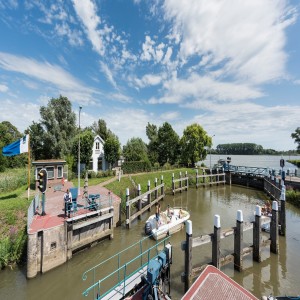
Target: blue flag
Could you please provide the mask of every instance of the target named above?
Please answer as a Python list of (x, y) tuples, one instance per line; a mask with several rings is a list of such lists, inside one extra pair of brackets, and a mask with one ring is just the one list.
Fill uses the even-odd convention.
[(2, 153), (5, 156), (13, 156), (18, 155), (22, 153), (28, 152), (29, 146), (29, 135), (25, 135), (25, 136), (11, 144), (4, 147), (3, 146)]

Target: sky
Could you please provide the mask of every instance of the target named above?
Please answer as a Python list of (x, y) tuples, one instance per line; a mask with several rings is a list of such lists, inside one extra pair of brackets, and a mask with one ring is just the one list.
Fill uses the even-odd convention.
[(118, 136), (122, 146), (133, 137), (141, 137), (147, 144), (146, 127), (148, 123), (160, 126), (165, 122), (169, 122), (180, 137), (187, 126), (196, 123), (201, 125), (213, 141), (213, 148), (222, 143), (254, 143), (280, 151), (296, 149), (296, 145), (290, 135), (300, 126), (300, 1), (266, 0), (151, 0), (54, 0), (50, 1), (32, 0), (0, 0), (0, 122), (9, 121), (22, 132), (35, 121), (40, 122), (40, 106), (46, 106), (51, 98), (57, 98), (61, 95), (68, 97), (76, 114), (78, 123), (79, 107), (82, 106), (80, 117), (81, 127), (91, 126), (94, 121), (105, 119), (108, 128)]

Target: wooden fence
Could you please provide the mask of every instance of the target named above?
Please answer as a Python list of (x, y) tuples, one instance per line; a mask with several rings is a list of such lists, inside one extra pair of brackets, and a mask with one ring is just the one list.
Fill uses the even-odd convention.
[[(142, 214), (147, 210), (150, 211), (152, 206), (154, 205), (165, 197), (164, 184), (163, 180), (163, 176), (161, 176), (161, 181), (160, 185), (157, 185), (157, 178), (155, 178), (155, 187), (152, 189), (150, 189), (150, 179), (148, 182), (147, 189), (146, 193), (141, 194), (141, 188), (139, 183), (138, 186), (138, 196), (132, 199), (130, 197), (129, 188), (126, 189), (126, 227), (129, 229), (131, 226), (131, 222), (136, 218), (140, 219)], [(135, 212), (132, 214), (132, 210)]]
[(217, 185), (226, 183), (225, 178), (225, 174), (223, 169), (216, 169), (214, 172), (212, 169), (208, 169), (202, 168), (199, 170), (203, 173), (201, 174), (200, 175), (198, 169), (196, 169), (196, 188), (200, 187), (198, 186), (203, 186), (205, 187), (209, 185), (210, 186), (214, 185), (215, 184)]
[(182, 192), (184, 190), (188, 191), (188, 187), (189, 183), (188, 184), (189, 179), (186, 170), (185, 175), (185, 177), (182, 177), (182, 173), (180, 171), (179, 175), (179, 179), (175, 179), (174, 172), (172, 175), (172, 190), (174, 196), (175, 194), (175, 192), (178, 191)]

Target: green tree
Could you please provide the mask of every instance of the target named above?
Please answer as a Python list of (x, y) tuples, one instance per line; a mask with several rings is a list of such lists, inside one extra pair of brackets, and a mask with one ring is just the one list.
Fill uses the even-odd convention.
[(105, 142), (109, 136), (114, 135), (112, 131), (111, 130), (107, 128), (107, 125), (105, 121), (106, 120), (100, 119), (99, 118), (98, 122), (94, 122), (92, 126), (92, 129), (95, 134), (95, 135), (99, 135)]
[[(88, 168), (92, 153), (94, 138), (92, 131), (88, 129), (84, 129), (80, 134), (80, 162), (85, 164), (87, 169)], [(78, 135), (74, 137), (72, 145), (72, 157), (73, 155), (75, 163), (74, 167), (78, 165), (78, 161), (79, 137)]]
[(128, 142), (127, 140), (127, 144), (123, 146), (123, 154), (127, 162), (128, 161), (148, 161), (147, 148), (146, 144), (145, 144), (141, 138), (131, 138)]
[(294, 142), (298, 144), (297, 147), (297, 152), (299, 152), (300, 154), (300, 127), (298, 127), (295, 131), (295, 132), (291, 134), (291, 137), (295, 140)]
[(105, 142), (104, 147), (104, 156), (106, 160), (109, 164), (111, 170), (112, 165), (119, 159), (120, 155), (120, 143), (118, 139), (115, 135), (110, 135)]
[(148, 151), (148, 157), (150, 161), (152, 164), (153, 165), (156, 163), (158, 163), (158, 133), (157, 126), (148, 122), (147, 126), (146, 127), (146, 134), (149, 140), (149, 144), (147, 145)]
[(41, 120), (41, 124), (44, 129), (45, 133), (43, 137), (44, 143), (48, 147), (47, 154), (47, 159), (56, 158), (60, 158), (64, 157), (71, 151), (72, 145), (72, 141), (75, 135), (77, 130), (76, 123), (76, 115), (72, 110), (72, 106), (70, 102), (67, 97), (60, 96), (59, 98), (52, 98), (48, 103), (48, 107), (42, 106), (40, 109)]
[(165, 122), (158, 130), (157, 148), (158, 154), (158, 161), (160, 165), (164, 165), (166, 163), (174, 164), (178, 159), (179, 153), (179, 138), (178, 134), (174, 131), (171, 125), (167, 122)]
[(183, 135), (180, 141), (181, 151), (181, 161), (186, 165), (192, 164), (190, 165), (194, 166), (196, 162), (204, 160), (206, 158), (207, 152), (204, 147), (211, 147), (212, 143), (212, 137), (208, 136), (205, 130), (198, 124), (194, 123), (194, 124), (187, 126), (183, 133)]

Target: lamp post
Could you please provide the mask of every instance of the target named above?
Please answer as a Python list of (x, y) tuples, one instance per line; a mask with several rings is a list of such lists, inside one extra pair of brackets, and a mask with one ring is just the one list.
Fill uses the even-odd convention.
[(79, 136), (78, 151), (78, 197), (80, 194), (80, 115), (82, 107), (80, 105), (79, 107)]

